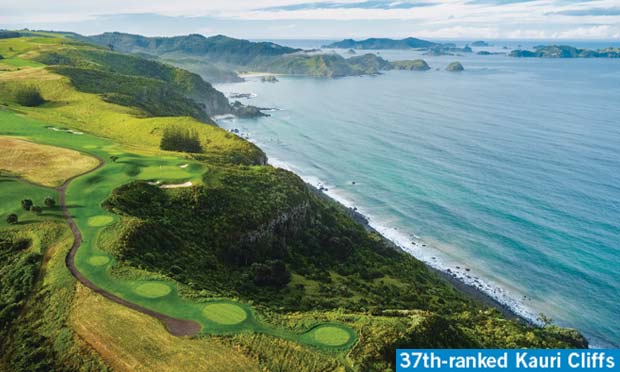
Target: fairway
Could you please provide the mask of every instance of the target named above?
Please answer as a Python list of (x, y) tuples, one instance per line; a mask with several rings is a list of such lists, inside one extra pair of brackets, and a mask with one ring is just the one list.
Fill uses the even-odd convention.
[(234, 325), (243, 322), (247, 317), (247, 312), (240, 306), (230, 303), (213, 303), (205, 306), (203, 310), (203, 314), (207, 319), (222, 325)]
[(82, 154), (76, 151), (59, 147), (37, 144), (13, 137), (0, 136), (0, 170), (3, 170), (37, 184), (50, 187), (60, 186), (66, 179), (82, 173), (95, 167), (98, 163), (97, 159)]
[(91, 265), (96, 266), (102, 266), (108, 263), (110, 260), (108, 257), (104, 256), (94, 256), (90, 258), (89, 257), (88, 261)]
[(100, 227), (105, 226), (109, 224), (115, 220), (112, 216), (101, 215), (97, 215), (99, 216), (94, 216), (89, 218), (87, 222), (89, 226), (96, 227)]
[(141, 284), (134, 289), (134, 292), (141, 296), (148, 298), (158, 298), (163, 297), (169, 294), (172, 290), (168, 285), (160, 283), (152, 282), (146, 282), (148, 283)]

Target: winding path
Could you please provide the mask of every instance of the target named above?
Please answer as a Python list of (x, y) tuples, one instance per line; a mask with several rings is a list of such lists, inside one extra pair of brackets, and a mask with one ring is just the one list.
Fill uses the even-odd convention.
[(68, 178), (61, 186), (56, 189), (59, 194), (59, 204), (74, 236), (74, 241), (66, 258), (66, 264), (72, 274), (77, 280), (90, 289), (106, 298), (129, 308), (151, 316), (161, 321), (172, 335), (179, 336), (191, 336), (197, 334), (201, 329), (201, 325), (195, 321), (180, 319), (171, 317), (125, 300), (97, 286), (80, 273), (75, 264), (75, 256), (82, 242), (82, 236), (80, 231), (69, 212), (65, 202), (65, 193), (70, 182), (77, 178), (95, 171), (101, 168), (105, 163), (102, 158), (95, 156), (98, 159), (99, 163), (95, 168), (80, 174)]

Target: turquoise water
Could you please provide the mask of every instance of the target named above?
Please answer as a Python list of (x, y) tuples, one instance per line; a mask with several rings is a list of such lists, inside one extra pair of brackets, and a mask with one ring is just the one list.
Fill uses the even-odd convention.
[[(437, 267), (448, 269), (514, 308), (517, 312), (534, 319), (541, 311), (561, 325), (575, 327), (584, 333), (593, 345), (620, 347), (620, 60), (598, 59), (579, 60), (515, 59), (504, 56), (471, 56), (425, 58), (434, 69), (426, 72), (389, 72), (377, 77), (355, 77), (332, 80), (284, 77), (277, 84), (261, 83), (254, 77), (243, 83), (218, 86), (225, 92), (257, 93), (246, 103), (279, 109), (271, 117), (252, 120), (220, 120), (222, 127), (236, 128), (262, 147), (275, 165), (290, 168), (315, 185), (324, 185), (332, 196), (369, 216), (371, 224), (416, 256)], [(450, 61), (459, 59), (467, 70), (461, 74), (442, 71)], [(417, 53), (387, 51), (380, 54), (389, 59), (416, 57)]]

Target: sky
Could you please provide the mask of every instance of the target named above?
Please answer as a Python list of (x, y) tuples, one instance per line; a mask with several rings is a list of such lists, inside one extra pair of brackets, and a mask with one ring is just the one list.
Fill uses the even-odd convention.
[(197, 33), (208, 36), (219, 34), (248, 39), (332, 39), (378, 37), (400, 38), (409, 36), (432, 39), (469, 40), (515, 39), (620, 40), (620, 0), (334, 0), (311, 1), (307, 0), (156, 0), (142, 1), (120, 0), (18, 0), (0, 0), (0, 29), (35, 29), (71, 31), (89, 35), (110, 31), (128, 32), (152, 36), (167, 36)]

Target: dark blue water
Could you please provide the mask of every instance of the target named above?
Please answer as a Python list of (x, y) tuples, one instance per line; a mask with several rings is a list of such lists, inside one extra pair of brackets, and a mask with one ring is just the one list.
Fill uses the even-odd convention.
[[(221, 126), (240, 129), (265, 150), (274, 164), (290, 168), (314, 184), (326, 184), (331, 195), (369, 216), (371, 224), (416, 256), (437, 267), (450, 269), (531, 319), (542, 311), (561, 325), (574, 327), (585, 333), (594, 345), (620, 347), (620, 60), (600, 59), (515, 59), (504, 56), (470, 56), (425, 58), (434, 69), (426, 72), (389, 72), (377, 77), (355, 77), (332, 80), (280, 77), (279, 84), (261, 83), (255, 77), (244, 83), (219, 86), (226, 92), (252, 92), (258, 95), (247, 102), (260, 106), (280, 108), (271, 117), (255, 120), (222, 120)], [(419, 52), (385, 51), (380, 55), (392, 59), (419, 57)], [(460, 60), (467, 71), (453, 74), (442, 70), (452, 60)]]

